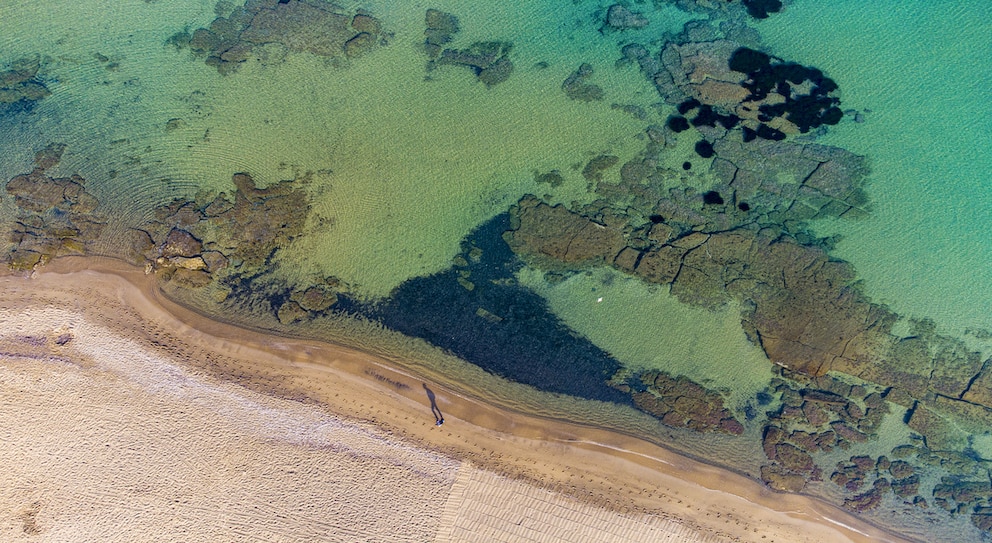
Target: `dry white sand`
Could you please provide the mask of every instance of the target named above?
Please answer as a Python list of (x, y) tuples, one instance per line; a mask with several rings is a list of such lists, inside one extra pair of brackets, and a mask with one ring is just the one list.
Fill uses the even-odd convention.
[[(209, 321), (159, 299), (150, 277), (106, 261), (76, 259), (59, 263), (32, 278), (0, 276), (0, 541), (630, 541), (679, 542), (741, 541), (770, 542), (899, 540), (811, 499), (773, 494), (741, 476), (688, 460), (634, 438), (510, 413), (434, 386), (447, 423), (434, 427), (420, 381), (367, 354), (320, 343), (271, 338)], [(368, 377), (369, 369), (404, 387)]]

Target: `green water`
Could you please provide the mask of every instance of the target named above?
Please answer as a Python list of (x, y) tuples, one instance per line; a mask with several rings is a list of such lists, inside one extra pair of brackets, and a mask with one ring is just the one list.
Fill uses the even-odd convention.
[[(298, 178), (312, 205), (303, 234), (276, 253), (274, 275), (290, 284), (310, 284), (335, 275), (357, 299), (384, 297), (407, 279), (448, 269), (464, 235), (531, 192), (553, 203), (591, 203), (595, 186), (580, 173), (590, 158), (612, 153), (623, 163), (645, 149), (645, 128), (663, 123), (671, 108), (657, 108), (661, 96), (633, 64), (617, 65), (622, 45), (638, 41), (655, 51), (689, 20), (706, 18), (663, 3), (656, 7), (632, 4), (652, 21), (645, 30), (602, 32), (602, 15), (611, 3), (542, 1), (512, 3), (371, 1), (341, 5), (366, 8), (383, 21), (389, 44), (355, 60), (333, 60), (271, 48), (228, 76), (166, 41), (177, 32), (207, 26), (217, 15), (214, 2), (195, 0), (83, 0), (72, 2), (0, 1), (0, 64), (40, 54), (43, 77), (52, 93), (27, 114), (0, 120), (0, 177), (31, 171), (34, 152), (53, 141), (68, 145), (54, 175), (82, 174), (110, 224), (96, 251), (116, 255), (125, 230), (151, 219), (154, 208), (175, 199), (232, 191), (231, 174), (247, 171), (261, 187)], [(749, 21), (776, 55), (823, 69), (842, 89), (843, 106), (863, 112), (865, 123), (845, 119), (818, 141), (869, 156), (871, 211), (866, 218), (815, 223), (817, 233), (843, 235), (833, 255), (853, 262), (868, 294), (903, 316), (933, 318), (940, 329), (975, 339), (992, 327), (992, 179), (992, 100), (992, 5), (982, 1), (922, 3), (799, 0), (766, 21)], [(742, 411), (768, 386), (773, 370), (763, 352), (744, 336), (736, 303), (713, 311), (681, 304), (666, 291), (613, 270), (595, 269), (549, 284), (541, 272), (525, 267), (516, 278), (541, 296), (566, 325), (615, 357), (628, 371), (659, 370), (688, 377), (722, 393), (729, 408)], [(759, 425), (748, 426), (745, 446), (726, 436), (707, 437), (671, 430), (634, 409), (550, 395), (507, 382), (374, 326), (316, 322), (338, 335), (361, 329), (359, 342), (371, 348), (387, 344), (429, 364), (416, 370), (465, 382), (465, 389), (517, 409), (585, 421), (660, 440), (754, 475), (762, 457)], [(445, 65), (428, 73), (423, 49), (424, 11), (430, 7), (457, 14), (461, 29), (451, 47), (492, 40), (512, 41), (513, 74), (507, 81), (489, 89), (463, 67)], [(587, 103), (568, 99), (560, 84), (584, 62), (595, 68), (590, 81), (604, 88), (605, 100)], [(886, 451), (908, 438), (898, 412), (887, 418), (880, 442), (860, 446), (866, 451)], [(692, 157), (693, 138), (684, 137), (661, 158), (673, 170)], [(0, 195), (0, 233), (7, 233), (17, 210), (5, 192)], [(536, 174), (559, 170), (565, 182), (557, 187), (535, 182)], [(992, 447), (991, 433), (977, 433), (971, 447), (985, 456)], [(613, 105), (643, 107), (647, 118), (636, 118)], [(611, 168), (602, 182), (617, 183), (619, 168)], [(837, 490), (827, 484), (817, 491), (831, 496)]]
[(664, 287), (649, 285), (611, 269), (599, 269), (586, 274), (578, 274), (558, 284), (548, 284), (540, 272), (525, 269), (520, 275), (520, 281), (547, 299), (553, 311), (562, 317), (566, 324), (609, 352), (631, 370), (662, 370), (677, 375), (683, 375), (710, 388), (723, 391), (730, 407), (741, 408), (769, 383), (772, 368), (762, 350), (747, 340), (740, 326), (740, 310), (736, 303), (715, 310), (689, 306), (681, 303)]
[(821, 141), (870, 156), (872, 170), (869, 191), (873, 204), (871, 215), (860, 221), (838, 221), (818, 226), (823, 233), (841, 233), (844, 237), (835, 254), (854, 263), (873, 300), (889, 304), (897, 313), (932, 318), (941, 326), (958, 333), (968, 328), (992, 329), (992, 239), (989, 235), (992, 215), (992, 105), (989, 99), (992, 77), (992, 4), (980, 0), (961, 2), (864, 2), (843, 0), (827, 2), (798, 2), (783, 13), (756, 25), (768, 46), (782, 56), (822, 67), (837, 81), (843, 91), (843, 107), (867, 111), (864, 124), (841, 123)]

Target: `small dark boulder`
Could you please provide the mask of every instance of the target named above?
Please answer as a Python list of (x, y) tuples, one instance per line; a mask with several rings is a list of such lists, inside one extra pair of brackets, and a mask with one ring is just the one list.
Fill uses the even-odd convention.
[(703, 194), (703, 203), (709, 205), (720, 205), (724, 203), (724, 200), (718, 191), (708, 191)]
[(729, 68), (734, 71), (750, 74), (770, 65), (771, 58), (768, 54), (745, 47), (741, 47), (733, 52), (729, 60)]
[(668, 118), (668, 119), (666, 124), (670, 130), (677, 133), (682, 132), (686, 130), (690, 127), (688, 122), (686, 118), (681, 116), (672, 116)]
[(763, 19), (768, 18), (770, 13), (776, 13), (780, 11), (782, 7), (782, 2), (779, 0), (743, 0), (742, 2), (750, 16), (757, 19)]
[(712, 144), (708, 141), (704, 140), (701, 140), (696, 143), (694, 148), (696, 153), (703, 158), (710, 158), (714, 156), (715, 152)]

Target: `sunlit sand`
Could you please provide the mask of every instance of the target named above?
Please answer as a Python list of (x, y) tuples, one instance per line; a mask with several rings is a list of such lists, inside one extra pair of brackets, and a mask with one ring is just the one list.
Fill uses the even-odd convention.
[[(61, 260), (31, 277), (0, 277), (0, 463), (0, 533), (4, 541), (300, 541), (880, 541), (898, 540), (838, 510), (806, 498), (772, 493), (749, 479), (681, 457), (629, 436), (511, 413), (400, 371), (372, 355), (328, 344), (273, 337), (208, 320), (162, 299), (151, 276), (108, 260)], [(437, 426), (425, 388), (430, 388), (445, 422)]]

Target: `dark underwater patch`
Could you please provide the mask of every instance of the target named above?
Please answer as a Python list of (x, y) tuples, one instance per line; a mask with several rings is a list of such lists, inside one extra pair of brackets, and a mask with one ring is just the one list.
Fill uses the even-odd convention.
[(743, 0), (743, 4), (747, 10), (748, 14), (752, 17), (758, 19), (763, 19), (768, 18), (771, 13), (776, 13), (780, 11), (782, 7), (782, 2), (779, 0)]
[(429, 276), (410, 279), (397, 288), (389, 298), (368, 307), (346, 302), (341, 307), (364, 314), (401, 333), (421, 338), (496, 375), (543, 390), (599, 400), (630, 404), (630, 396), (605, 384), (621, 365), (607, 353), (567, 327), (551, 312), (543, 298), (516, 283), (514, 273), (522, 266), (501, 236), (510, 227), (509, 215), (504, 213), (483, 224), (464, 240), (462, 256), (451, 269)]

